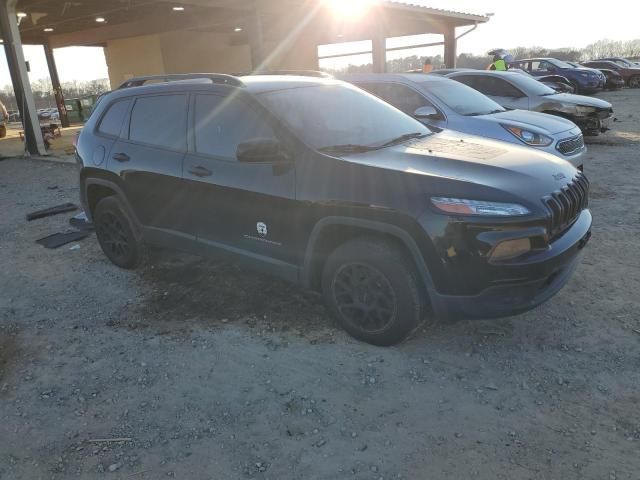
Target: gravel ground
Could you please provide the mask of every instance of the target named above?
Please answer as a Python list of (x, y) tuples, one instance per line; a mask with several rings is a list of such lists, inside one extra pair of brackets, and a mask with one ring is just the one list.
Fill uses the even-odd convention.
[(0, 479), (156, 479), (170, 477), (189, 479), (429, 479), (640, 479), (640, 257), (637, 252), (640, 245), (640, 90), (602, 94), (613, 102), (619, 119), (613, 132), (597, 138), (590, 147), (585, 169), (593, 184), (594, 233), (583, 263), (561, 294), (533, 312), (509, 319), (439, 324), (397, 347), (382, 349), (355, 342), (334, 325), (316, 296), (235, 266), (179, 255), (166, 256), (144, 271), (128, 272), (115, 268), (104, 258), (94, 237), (50, 251), (34, 243), (36, 239), (67, 228), (68, 214), (25, 223), (25, 213), (78, 198), (75, 166), (45, 161), (11, 159), (0, 162)]

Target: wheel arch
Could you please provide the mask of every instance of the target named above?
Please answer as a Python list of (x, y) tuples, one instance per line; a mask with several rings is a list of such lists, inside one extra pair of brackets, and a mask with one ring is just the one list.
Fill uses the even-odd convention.
[(135, 222), (139, 224), (138, 219), (128, 200), (123, 188), (118, 177), (112, 179), (112, 176), (92, 176), (84, 175), (81, 180), (82, 188), (81, 190), (82, 200), (88, 220), (92, 221), (96, 205), (101, 199), (110, 196), (116, 196), (119, 200), (123, 202), (129, 213)]
[(395, 225), (371, 220), (335, 216), (324, 218), (315, 224), (306, 247), (301, 273), (301, 282), (304, 287), (318, 291), (320, 279), (326, 258), (336, 247), (348, 240), (355, 237), (369, 235), (386, 238), (392, 241), (406, 253), (415, 266), (421, 282), (427, 293), (432, 304), (436, 299), (434, 283), (425, 259), (413, 237), (405, 230)]

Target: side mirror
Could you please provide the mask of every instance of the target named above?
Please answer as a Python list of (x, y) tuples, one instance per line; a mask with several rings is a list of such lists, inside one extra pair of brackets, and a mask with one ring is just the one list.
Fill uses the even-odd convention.
[(416, 119), (435, 119), (440, 117), (440, 115), (436, 109), (431, 106), (423, 106), (416, 109), (413, 115)]
[(236, 151), (237, 161), (245, 163), (282, 163), (288, 161), (288, 156), (283, 150), (280, 142), (274, 139), (256, 138), (243, 143), (239, 144)]

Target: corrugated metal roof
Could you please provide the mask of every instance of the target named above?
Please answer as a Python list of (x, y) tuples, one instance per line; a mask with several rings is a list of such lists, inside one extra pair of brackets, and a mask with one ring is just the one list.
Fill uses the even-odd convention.
[(391, 8), (422, 13), (466, 20), (477, 22), (485, 22), (489, 21), (489, 17), (484, 15), (460, 12), (443, 9), (429, 7), (421, 5), (397, 1), (391, 0), (382, 0), (380, 3)]

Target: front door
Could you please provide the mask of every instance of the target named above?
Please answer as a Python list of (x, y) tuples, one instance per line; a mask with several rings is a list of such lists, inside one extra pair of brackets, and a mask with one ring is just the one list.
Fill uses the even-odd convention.
[(295, 164), (242, 163), (237, 160), (236, 153), (239, 144), (256, 139), (277, 139), (276, 128), (263, 110), (250, 99), (241, 99), (237, 93), (229, 95), (202, 93), (192, 95), (191, 103), (191, 122), (193, 134), (189, 151), (185, 159), (183, 175), (188, 182), (192, 198), (196, 235), (201, 242), (241, 254), (272, 258), (284, 262), (293, 263), (292, 253), (293, 235), (295, 228)]

